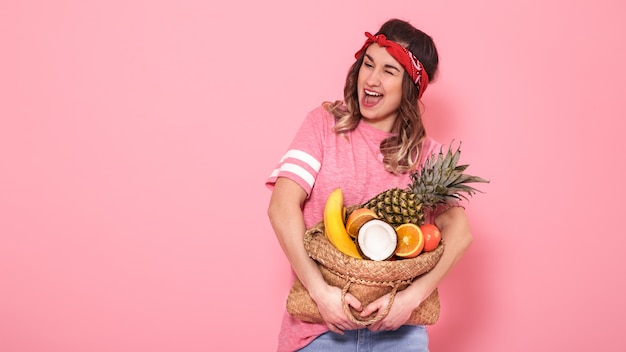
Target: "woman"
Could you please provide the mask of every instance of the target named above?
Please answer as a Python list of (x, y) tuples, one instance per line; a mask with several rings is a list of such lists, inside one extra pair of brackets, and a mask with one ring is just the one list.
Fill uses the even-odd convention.
[[(455, 205), (430, 215), (440, 231), (447, 248), (436, 266), (397, 294), (390, 310), (384, 318), (365, 328), (356, 324), (344, 314), (341, 301), (341, 289), (326, 284), (316, 264), (307, 254), (303, 245), (304, 231), (323, 219), (323, 210), (327, 197), (334, 188), (341, 187), (346, 205), (362, 204), (380, 192), (393, 187), (406, 187), (410, 182), (409, 173), (419, 168), (427, 157), (439, 150), (441, 145), (426, 135), (419, 108), (419, 100), (438, 70), (438, 56), (435, 44), (429, 36), (405, 21), (393, 19), (384, 23), (375, 35), (366, 33), (367, 38), (347, 76), (343, 101), (327, 102), (309, 113), (286, 153), (266, 183), (272, 191), (268, 215), (279, 242), (295, 274), (315, 301), (325, 324), (312, 324), (298, 320), (285, 311), (279, 339), (278, 351), (356, 351), (357, 346), (369, 345), (374, 350), (405, 351), (428, 351), (428, 338), (425, 326), (404, 325), (413, 310), (429, 296), (470, 245), (472, 237), (464, 209)], [(363, 307), (354, 295), (347, 294), (344, 300), (364, 317), (384, 310), (389, 300), (388, 294)]]

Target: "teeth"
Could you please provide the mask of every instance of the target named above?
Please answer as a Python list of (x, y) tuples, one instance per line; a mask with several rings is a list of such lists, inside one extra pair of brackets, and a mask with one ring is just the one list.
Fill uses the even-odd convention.
[(382, 94), (375, 92), (367, 90), (365, 90), (365, 92), (367, 95), (376, 96), (382, 96)]

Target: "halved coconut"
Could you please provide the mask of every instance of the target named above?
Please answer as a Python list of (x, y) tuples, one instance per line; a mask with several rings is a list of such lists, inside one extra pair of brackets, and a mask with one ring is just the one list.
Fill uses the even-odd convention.
[(388, 223), (382, 220), (374, 219), (367, 222), (360, 227), (357, 238), (357, 247), (364, 258), (365, 259), (380, 261), (390, 259), (395, 253), (398, 239), (394, 228)]
[(370, 220), (378, 218), (378, 215), (372, 210), (368, 208), (357, 208), (349, 215), (345, 223), (346, 231), (352, 238), (356, 238), (358, 236), (358, 232), (361, 226)]

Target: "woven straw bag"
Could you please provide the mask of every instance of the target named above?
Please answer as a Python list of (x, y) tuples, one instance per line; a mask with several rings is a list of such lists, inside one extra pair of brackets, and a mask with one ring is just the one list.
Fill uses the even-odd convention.
[[(324, 278), (328, 284), (342, 288), (342, 302), (345, 313), (354, 323), (364, 326), (370, 325), (386, 316), (393, 303), (396, 293), (404, 289), (411, 283), (413, 279), (431, 270), (439, 260), (444, 250), (443, 242), (433, 251), (425, 252), (414, 258), (385, 261), (375, 261), (353, 258), (341, 252), (330, 243), (325, 234), (323, 222), (320, 222), (305, 232), (304, 245), (310, 257), (316, 261)], [(322, 323), (323, 321), (316, 304), (300, 281), (296, 278), (287, 299), (287, 311), (296, 318), (307, 322)], [(432, 294), (415, 309), (406, 324), (413, 325), (432, 325), (438, 320), (440, 311), (440, 302), (437, 288)], [(348, 292), (354, 295), (365, 306), (384, 295), (390, 292), (390, 299), (387, 306), (381, 314), (362, 318), (359, 313), (345, 303), (345, 296)]]

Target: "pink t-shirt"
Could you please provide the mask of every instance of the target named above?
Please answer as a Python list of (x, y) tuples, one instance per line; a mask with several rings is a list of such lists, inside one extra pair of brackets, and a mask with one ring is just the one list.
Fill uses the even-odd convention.
[[(357, 128), (346, 136), (335, 134), (333, 130), (335, 121), (332, 115), (320, 106), (308, 114), (287, 151), (265, 183), (271, 190), (278, 177), (286, 177), (298, 183), (308, 194), (303, 210), (305, 224), (308, 229), (323, 219), (323, 210), (328, 196), (335, 188), (340, 187), (344, 196), (344, 204), (348, 206), (363, 203), (379, 193), (394, 187), (406, 188), (410, 182), (409, 174), (395, 175), (385, 170), (379, 145), (390, 134), (363, 123), (359, 124)], [(278, 351), (295, 351), (305, 346), (322, 333), (328, 330), (325, 324), (313, 324), (304, 322), (294, 318), (285, 310), (279, 338)], [(426, 157), (440, 150), (440, 144), (427, 137), (422, 144), (420, 167)]]

